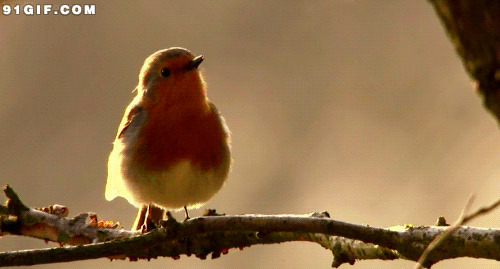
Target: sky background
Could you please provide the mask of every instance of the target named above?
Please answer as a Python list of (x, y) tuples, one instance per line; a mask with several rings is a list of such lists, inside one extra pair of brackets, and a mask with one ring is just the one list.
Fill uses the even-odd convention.
[[(0, 184), (10, 184), (28, 206), (41, 207), (56, 203), (68, 206), (72, 217), (79, 212), (96, 212), (101, 219), (118, 221), (129, 229), (138, 211), (121, 197), (110, 202), (104, 199), (107, 159), (124, 109), (131, 100), (143, 60), (155, 51), (179, 45), (206, 57), (201, 66), (208, 84), (208, 95), (224, 116), (231, 131), (234, 165), (228, 181), (218, 194), (202, 209), (190, 211), (192, 216), (200, 215), (206, 207), (230, 214), (301, 214), (326, 210), (336, 220), (382, 227), (404, 224), (429, 225), (442, 215), (451, 223), (457, 218), (471, 193), (478, 194), (474, 208), (491, 203), (500, 196), (500, 134), (497, 123), (484, 108), (432, 7), (427, 1), (357, 1), (353, 0), (321, 1), (95, 1), (52, 1), (61, 4), (95, 4), (96, 15), (65, 16), (57, 15), (0, 15)], [(103, 259), (36, 267), (48, 268), (186, 268), (330, 268), (332, 255), (317, 244), (301, 242), (233, 250), (219, 259), (201, 261), (193, 257), (182, 256), (178, 261), (167, 258), (133, 263)], [(40, 240), (8, 236), (0, 239), (0, 251), (58, 246)], [(498, 268), (498, 262), (462, 258), (438, 263), (432, 268)], [(359, 261), (354, 265), (341, 268), (412, 268), (413, 263), (406, 261)], [(471, 222), (471, 226), (498, 227), (499, 210)], [(28, 2), (14, 1), (8, 3), (24, 5)], [(33, 4), (45, 4), (49, 2), (29, 1)]]

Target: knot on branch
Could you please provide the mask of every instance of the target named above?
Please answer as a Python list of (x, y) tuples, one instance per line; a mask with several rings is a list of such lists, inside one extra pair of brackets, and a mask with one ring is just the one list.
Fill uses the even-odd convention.
[(18, 196), (14, 191), (9, 185), (5, 185), (4, 190), (3, 190), (7, 198), (6, 204), (7, 206), (6, 208), (4, 207), (1, 209), (2, 213), (5, 212), (8, 214), (17, 215), (19, 215), (21, 211), (26, 211), (30, 209), (27, 206), (22, 203)]

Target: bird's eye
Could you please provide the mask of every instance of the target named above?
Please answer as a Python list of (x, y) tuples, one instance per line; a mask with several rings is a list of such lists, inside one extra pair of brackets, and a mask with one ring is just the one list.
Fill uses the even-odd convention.
[(170, 74), (171, 73), (169, 69), (168, 68), (164, 68), (162, 69), (161, 70), (161, 75), (164, 77), (168, 77)]

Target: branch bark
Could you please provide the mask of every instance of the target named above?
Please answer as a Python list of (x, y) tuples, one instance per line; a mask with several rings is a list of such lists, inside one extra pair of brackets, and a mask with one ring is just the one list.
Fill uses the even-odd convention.
[[(185, 222), (178, 222), (168, 214), (167, 220), (163, 221), (160, 228), (145, 234), (123, 230), (97, 227), (88, 217), (88, 213), (81, 214), (74, 218), (69, 218), (44, 212), (26, 207), (11, 188), (7, 186), (4, 191), (8, 198), (7, 207), (0, 207), (1, 219), (1, 231), (3, 235), (9, 234), (24, 235), (76, 246), (0, 253), (0, 266), (27, 265), (62, 262), (109, 257), (127, 257), (132, 260), (156, 258), (160, 256), (178, 258), (181, 254), (193, 255), (204, 260), (210, 253), (214, 259), (232, 248), (241, 248), (258, 244), (270, 244), (294, 241), (308, 241), (317, 243), (333, 252), (334, 260), (332, 266), (337, 267), (344, 263), (353, 263), (357, 259), (404, 259), (417, 261), (426, 247), (433, 239), (447, 228), (446, 226), (427, 226), (417, 227), (409, 225), (386, 228), (380, 228), (348, 223), (332, 220), (326, 212), (303, 215), (251, 215), (229, 216), (207, 216), (191, 219)], [(470, 257), (500, 260), (500, 230), (469, 227), (461, 227), (442, 243), (438, 251), (431, 252), (426, 261), (429, 265), (444, 259), (460, 257)]]
[(500, 121), (500, 38), (500, 2), (496, 0), (429, 0), (434, 7), (436, 12), (444, 26), (452, 43), (462, 60), (466, 70), (474, 81), (478, 92), (482, 95), (485, 107)]

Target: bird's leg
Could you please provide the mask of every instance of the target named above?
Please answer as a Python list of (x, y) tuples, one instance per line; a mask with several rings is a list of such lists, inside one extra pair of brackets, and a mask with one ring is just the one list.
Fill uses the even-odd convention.
[(145, 223), (146, 215), (148, 208), (148, 206), (144, 205), (139, 209), (139, 210), (135, 221), (132, 227), (132, 230), (141, 230), (144, 223)]
[(163, 219), (164, 210), (154, 205), (150, 204), (148, 206), (144, 205), (139, 211), (138, 215), (134, 224), (133, 229), (138, 230), (142, 230), (143, 233), (153, 230), (157, 227), (159, 221)]
[(165, 213), (163, 209), (152, 204), (151, 203), (148, 207), (148, 211), (147, 220), (152, 222), (156, 227), (160, 221), (163, 220), (164, 216)]
[(185, 217), (184, 221), (186, 221), (190, 219), (187, 208), (188, 207), (184, 206), (185, 213)]

